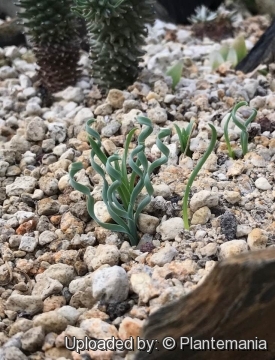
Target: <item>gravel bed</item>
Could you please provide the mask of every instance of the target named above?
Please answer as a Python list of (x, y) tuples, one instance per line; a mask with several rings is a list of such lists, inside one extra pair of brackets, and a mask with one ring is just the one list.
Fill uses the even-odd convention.
[[(74, 359), (131, 359), (132, 353), (125, 351), (107, 351), (91, 350), (78, 353), (65, 348), (65, 337), (81, 339), (108, 339), (113, 336), (123, 340), (139, 335), (142, 326), (147, 317), (162, 306), (186, 294), (202, 283), (217, 261), (244, 252), (274, 246), (275, 214), (274, 160), (275, 156), (275, 85), (271, 71), (266, 77), (257, 71), (246, 75), (234, 71), (225, 63), (215, 72), (211, 72), (208, 59), (210, 52), (219, 45), (207, 39), (201, 40), (193, 37), (190, 27), (183, 27), (156, 21), (154, 27), (150, 28), (144, 60), (144, 69), (139, 80), (125, 91), (113, 89), (104, 97), (93, 84), (88, 54), (83, 52), (79, 63), (83, 74), (75, 87), (70, 87), (55, 95), (55, 101), (50, 108), (43, 107), (33, 85), (37, 80), (36, 65), (31, 51), (24, 48), (8, 47), (0, 50), (0, 198), (0, 360)], [(169, 161), (152, 176), (154, 196), (138, 221), (141, 238), (139, 246), (133, 248), (122, 234), (111, 232), (100, 227), (89, 217), (84, 196), (70, 186), (68, 171), (73, 161), (82, 161), (85, 167), (76, 176), (77, 181), (90, 187), (96, 201), (96, 212), (100, 218), (109, 221), (109, 215), (102, 204), (102, 181), (89, 164), (90, 149), (85, 132), (86, 119), (94, 117), (106, 154), (121, 153), (126, 133), (138, 126), (136, 115), (147, 115), (154, 124), (154, 132), (146, 139), (146, 155), (152, 160), (160, 156), (155, 141), (160, 127), (171, 128), (173, 135), (164, 140), (170, 151)], [(258, 110), (257, 118), (250, 128), (249, 153), (240, 158), (240, 131), (233, 123), (229, 130), (230, 139), (239, 159), (229, 159), (223, 133), (223, 128), (228, 112), (236, 102), (243, 99)], [(184, 231), (181, 215), (182, 197), (189, 175), (209, 144), (211, 134), (208, 123), (215, 125), (218, 135), (217, 146), (193, 183), (190, 199), (190, 231)], [(247, 45), (251, 48), (267, 24), (265, 17), (254, 17), (239, 23), (236, 32), (245, 33)], [(173, 123), (185, 128), (192, 119), (197, 123), (190, 144), (192, 158), (181, 156), (178, 138)], [(174, 92), (171, 87), (171, 78), (162, 75), (172, 63), (182, 57), (184, 61), (183, 76)], [(244, 120), (250, 116), (251, 110), (245, 106), (238, 111)]]

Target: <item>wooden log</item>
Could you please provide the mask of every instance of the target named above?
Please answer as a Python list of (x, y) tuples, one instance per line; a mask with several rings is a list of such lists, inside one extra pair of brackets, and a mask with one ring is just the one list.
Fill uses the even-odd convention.
[(263, 64), (269, 64), (275, 61), (275, 19), (271, 24), (266, 30), (255, 45), (244, 59), (236, 66), (235, 70), (240, 70), (245, 73), (253, 71), (258, 65)]
[[(274, 360), (275, 356), (275, 249), (270, 249), (257, 252), (251, 252), (218, 263), (203, 283), (188, 295), (160, 309), (149, 317), (139, 338), (151, 340), (155, 339), (159, 342), (154, 346), (156, 349), (150, 354), (145, 351), (141, 351), (136, 354), (135, 360), (145, 360), (149, 359), (166, 360), (170, 357), (174, 359), (197, 360)], [(245, 351), (229, 350), (225, 351), (217, 350), (206, 351), (192, 350), (190, 346), (182, 346), (180, 341), (187, 343), (186, 338), (195, 341), (210, 340), (222, 340), (225, 345), (227, 340), (236, 340), (237, 345), (243, 343), (239, 340), (254, 340), (254, 344), (263, 347), (267, 346), (267, 350), (255, 350)], [(166, 350), (163, 346), (163, 339), (168, 336), (175, 339), (176, 345), (173, 351)], [(230, 341), (226, 344), (230, 348)]]

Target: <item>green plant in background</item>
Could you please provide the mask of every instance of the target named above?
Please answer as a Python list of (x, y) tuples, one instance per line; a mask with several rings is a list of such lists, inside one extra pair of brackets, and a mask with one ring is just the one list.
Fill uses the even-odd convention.
[(213, 12), (209, 10), (206, 6), (203, 5), (198, 7), (195, 10), (195, 14), (189, 17), (191, 18), (187, 19), (189, 20), (191, 24), (202, 23), (206, 22), (210, 22), (217, 18), (218, 14), (217, 12)]
[(247, 128), (250, 123), (255, 119), (257, 114), (257, 110), (253, 108), (252, 110), (253, 112), (245, 122), (244, 122), (240, 119), (237, 117), (236, 113), (239, 108), (243, 106), (248, 106), (248, 104), (246, 101), (242, 101), (235, 105), (235, 106), (232, 111), (232, 118), (234, 123), (242, 130), (241, 132), (240, 139), (243, 157), (248, 151), (248, 135)]
[(257, 114), (257, 110), (252, 108), (253, 112), (245, 122), (237, 118), (236, 113), (239, 108), (243, 106), (248, 106), (248, 102), (242, 101), (235, 105), (233, 109), (227, 118), (227, 119), (224, 126), (224, 133), (225, 141), (227, 145), (229, 156), (234, 159), (235, 158), (235, 154), (231, 146), (229, 137), (228, 132), (228, 128), (231, 117), (233, 121), (242, 131), (240, 137), (241, 146), (242, 150), (242, 154), (245, 155), (248, 151), (248, 135), (247, 128), (250, 123), (254, 120)]
[(219, 50), (216, 50), (210, 53), (210, 57), (209, 59), (212, 70), (216, 70), (219, 66), (225, 62), (230, 62), (234, 68), (247, 54), (247, 50), (244, 38), (243, 36), (238, 36), (234, 41), (231, 47), (227, 45), (223, 45)]
[(144, 53), (142, 47), (145, 43), (145, 38), (147, 34), (147, 29), (145, 24), (153, 24), (155, 19), (154, 6), (154, 0), (75, 0), (75, 11), (85, 19), (89, 36), (90, 46), (90, 54), (93, 64), (93, 76), (97, 84), (106, 89), (114, 88), (123, 89), (132, 84), (136, 79), (140, 71), (139, 64)]
[(209, 124), (212, 134), (210, 143), (206, 151), (203, 156), (198, 162), (196, 166), (190, 176), (188, 180), (186, 188), (184, 193), (183, 200), (182, 210), (183, 216), (184, 227), (187, 231), (190, 228), (188, 218), (188, 200), (192, 184), (207, 159), (213, 150), (215, 146), (217, 138), (217, 133), (215, 127), (211, 124)]
[(177, 62), (166, 72), (166, 75), (171, 77), (172, 79), (172, 87), (174, 91), (175, 89), (175, 88), (179, 82), (181, 78), (183, 67), (183, 61), (181, 60)]
[(228, 128), (230, 120), (232, 117), (232, 111), (228, 116), (225, 123), (224, 128), (224, 134), (225, 140), (227, 147), (229, 155), (229, 158), (230, 156), (233, 160), (235, 158), (235, 154), (231, 146), (228, 132)]
[(39, 71), (40, 84), (50, 92), (55, 92), (61, 90), (70, 85), (74, 85), (77, 79), (78, 74), (77, 67), (80, 46), (76, 28), (76, 22), (75, 15), (70, 11), (74, 0), (18, 0), (17, 4), (22, 10), (18, 15), (33, 46), (33, 50), (40, 68)]
[[(106, 229), (127, 234), (132, 245), (137, 245), (138, 241), (137, 224), (138, 218), (143, 209), (150, 203), (153, 192), (153, 188), (149, 177), (156, 168), (167, 162), (169, 153), (169, 149), (162, 143), (161, 139), (171, 134), (169, 129), (161, 129), (157, 137), (156, 144), (159, 149), (164, 155), (149, 165), (149, 164), (144, 152), (145, 148), (145, 140), (153, 132), (153, 127), (151, 121), (145, 117), (137, 116), (138, 124), (146, 126), (139, 135), (137, 141), (137, 147), (129, 153), (129, 145), (136, 129), (132, 129), (127, 136), (124, 148), (124, 152), (122, 158), (115, 154), (107, 158), (101, 149), (101, 144), (100, 135), (89, 126), (96, 120), (92, 119), (86, 123), (86, 129), (91, 147), (91, 164), (94, 170), (102, 177), (103, 181), (102, 197), (105, 204), (110, 215), (116, 224), (106, 223), (100, 221), (96, 216), (94, 210), (95, 201), (91, 195), (88, 187), (78, 183), (74, 179), (75, 174), (84, 167), (81, 162), (73, 163), (69, 172), (70, 182), (73, 187), (87, 196), (87, 207), (89, 215), (101, 226)], [(147, 191), (147, 196), (134, 208), (136, 200), (141, 191), (145, 187)], [(129, 156), (128, 164), (131, 169), (131, 174), (127, 175), (127, 160)], [(98, 165), (95, 161), (96, 155), (104, 167)], [(106, 179), (106, 173), (110, 178), (113, 184), (109, 185)]]
[(174, 124), (174, 126), (177, 132), (179, 139), (181, 150), (182, 153), (188, 155), (186, 156), (191, 156), (191, 153), (189, 148), (189, 144), (193, 129), (194, 123), (194, 121), (191, 121), (185, 129), (184, 128), (180, 129), (178, 125)]

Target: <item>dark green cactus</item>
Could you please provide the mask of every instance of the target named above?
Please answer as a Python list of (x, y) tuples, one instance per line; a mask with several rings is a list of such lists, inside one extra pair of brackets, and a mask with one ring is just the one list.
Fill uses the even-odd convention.
[(80, 47), (76, 27), (76, 19), (75, 14), (71, 12), (73, 0), (18, 0), (17, 4), (21, 9), (19, 13), (19, 17), (27, 35), (28, 35), (33, 46), (33, 50), (40, 68), (39, 72), (41, 85), (51, 92), (59, 91), (70, 85), (74, 85), (78, 76), (77, 68), (77, 64), (79, 57), (79, 51)]
[(93, 74), (96, 83), (101, 87), (107, 89), (113, 88), (124, 89), (135, 81), (140, 71), (139, 64), (144, 53), (142, 46), (145, 42), (147, 31), (145, 24), (152, 24), (155, 18), (154, 7), (155, 0), (75, 0), (75, 9), (86, 21), (90, 44), (90, 56), (92, 60)]

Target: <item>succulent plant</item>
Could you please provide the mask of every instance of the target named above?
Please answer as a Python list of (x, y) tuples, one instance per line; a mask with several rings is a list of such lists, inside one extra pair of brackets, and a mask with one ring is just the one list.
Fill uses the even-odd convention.
[(213, 12), (209, 10), (206, 6), (202, 5), (202, 6), (196, 8), (195, 10), (195, 14), (190, 17), (189, 20), (191, 24), (206, 22), (208, 22), (212, 21), (217, 18), (218, 14), (217, 12)]
[(213, 70), (214, 70), (219, 67), (219, 66), (225, 62), (230, 62), (234, 68), (245, 56), (246, 56), (247, 52), (245, 41), (243, 37), (244, 36), (238, 36), (234, 41), (232, 45), (233, 46), (225, 45), (221, 46), (221, 48), (210, 53), (210, 64)]
[(133, 83), (140, 72), (139, 63), (144, 52), (141, 48), (144, 43), (147, 32), (146, 24), (152, 24), (154, 20), (154, 0), (75, 0), (75, 10), (85, 19), (89, 36), (90, 44), (90, 56), (92, 60), (93, 74), (95, 82), (101, 87), (106, 89), (115, 88), (122, 89)]
[(40, 84), (50, 92), (55, 92), (75, 83), (78, 75), (77, 64), (79, 57), (80, 42), (77, 35), (75, 14), (70, 11), (73, 4), (73, 0), (18, 0), (17, 4), (21, 9), (18, 15), (27, 35), (30, 39), (37, 62), (40, 68), (39, 71)]

